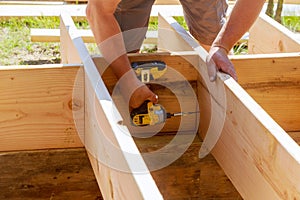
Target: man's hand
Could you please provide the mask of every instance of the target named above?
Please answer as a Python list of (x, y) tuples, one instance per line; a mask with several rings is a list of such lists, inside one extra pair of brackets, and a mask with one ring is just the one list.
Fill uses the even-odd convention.
[(208, 69), (208, 73), (210, 80), (211, 81), (215, 81), (217, 76), (217, 72), (218, 70), (228, 74), (237, 81), (237, 76), (233, 65), (229, 59), (227, 55), (227, 51), (223, 48), (222, 47), (212, 46), (209, 52), (209, 54), (206, 60), (207, 67)]

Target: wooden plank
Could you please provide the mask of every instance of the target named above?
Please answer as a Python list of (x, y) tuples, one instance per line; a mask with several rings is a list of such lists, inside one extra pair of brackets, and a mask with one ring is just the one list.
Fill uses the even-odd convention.
[(24, 5), (63, 5), (64, 3), (65, 2), (57, 1), (32, 1), (32, 0), (27, 1), (23, 0), (25, 1), (19, 0), (21, 1), (15, 0), (2, 0), (1, 2), (0, 0), (0, 5), (21, 5), (19, 4)]
[(43, 65), (41, 66), (34, 66), (0, 67), (0, 151), (30, 150), (34, 149), (57, 148), (78, 147), (82, 146), (77, 134), (76, 128), (73, 122), (72, 109), (77, 109), (72, 106), (72, 92), (75, 78), (80, 65)]
[[(55, 4), (51, 5), (34, 5), (30, 4), (24, 5), (20, 5), (1, 5), (0, 10), (0, 18), (20, 17), (33, 16), (59, 16), (63, 12), (69, 13), (73, 17), (81, 20), (86, 18), (86, 4), (82, 4), (74, 5), (76, 4), (59, 5)], [(158, 12), (159, 12), (165, 15), (174, 16), (184, 16), (183, 11), (181, 5), (166, 5), (153, 5), (150, 15), (153, 16), (158, 16)], [(283, 7), (283, 12), (287, 11), (287, 12), (291, 9), (289, 5)], [(229, 11), (231, 10), (233, 3), (229, 0)]]
[(10, 17), (39, 16), (58, 16), (62, 13), (64, 12), (66, 13), (70, 13), (71, 16), (81, 17), (85, 17), (86, 5), (1, 5), (0, 10), (0, 16), (5, 18)]
[[(73, 154), (71, 158), (65, 156), (65, 154), (70, 154), (69, 150), (57, 151), (56, 155), (50, 151), (45, 152), (17, 153), (10, 156), (9, 158), (14, 161), (14, 165), (9, 172), (5, 173), (5, 178), (1, 175), (0, 184), (0, 192), (3, 187), (3, 192), (0, 196), (12, 197), (27, 195), (31, 197), (42, 198), (53, 195), (54, 197), (69, 198), (80, 194), (84, 195), (83, 199), (92, 197), (95, 186), (91, 186), (90, 190), (86, 189), (85, 184), (91, 184), (93, 178), (89, 176), (84, 185), (80, 184), (82, 189), (73, 189), (78, 187), (78, 182), (73, 183), (72, 180), (76, 181), (78, 176), (74, 171), (64, 171), (67, 161), (71, 167), (73, 162), (68, 159), (80, 162), (82, 170), (79, 175), (83, 173), (91, 173), (85, 171), (87, 167), (84, 162), (76, 160), (83, 155)], [(176, 197), (180, 199), (185, 196), (195, 197), (199, 196), (205, 199), (212, 198), (226, 199), (239, 196), (237, 192), (234, 188), (228, 181), (222, 170), (211, 157), (204, 162), (198, 162), (197, 155), (199, 147), (199, 142), (194, 142), (189, 150), (173, 164), (152, 174), (162, 193), (165, 199), (176, 199)], [(42, 72), (36, 75), (34, 71), (29, 71), (28, 74), (21, 74), (25, 77), (33, 77), (38, 76), (41, 81), (51, 79), (59, 82), (58, 73), (65, 79), (73, 79), (72, 86), (73, 88), (75, 79), (74, 74), (70, 77), (69, 74), (62, 70), (56, 73), (44, 66), (40, 66), (41, 69), (47, 70), (49, 74), (53, 74), (54, 78), (42, 76)], [(160, 136), (146, 141), (138, 141), (139, 148), (145, 151), (159, 144), (162, 145), (168, 143), (172, 136), (162, 137)], [(31, 141), (28, 141), (28, 146), (35, 143), (34, 139), (41, 148), (51, 148), (54, 146), (43, 146), (49, 139), (52, 135), (45, 134), (45, 138), (40, 136), (44, 136), (44, 130), (40, 130), (39, 135), (35, 135)], [(22, 130), (15, 130), (11, 136), (11, 141), (6, 140), (1, 137), (2, 142), (8, 144), (15, 140), (17, 146), (22, 150), (22, 144), (24, 144), (24, 134), (17, 141), (16, 139)], [(7, 157), (4, 158), (0, 156), (1, 163), (0, 168), (7, 170), (10, 162), (6, 162)], [(184, 62), (183, 61), (168, 55), (166, 60), (170, 63)], [(15, 70), (20, 70), (33, 68), (35, 71), (38, 66), (18, 66)], [(57, 169), (61, 171), (58, 172), (61, 178), (55, 179), (55, 172), (49, 179), (47, 173), (51, 173)], [(136, 55), (137, 59), (151, 59), (152, 55)], [(53, 106), (47, 106), (43, 108), (47, 112), (52, 112)], [(34, 124), (27, 132), (31, 135), (31, 130), (35, 130), (34, 126), (39, 126), (39, 124)], [(22, 163), (22, 168), (24, 171), (15, 171), (20, 166), (15, 163)], [(13, 67), (0, 67), (4, 70), (8, 70), (9, 74), (12, 74), (10, 70)], [(65, 92), (67, 96), (72, 96), (72, 88)], [(27, 170), (31, 171), (27, 176), (22, 176), (23, 172)], [(57, 187), (56, 182), (63, 183), (65, 187)], [(29, 91), (21, 82), (23, 92)], [(31, 173), (35, 173), (34, 177), (37, 182), (34, 182), (31, 178)], [(50, 140), (59, 143), (59, 137)], [(182, 70), (189, 66), (180, 66)], [(10, 91), (6, 88), (9, 93), (14, 93), (14, 90)], [(65, 145), (60, 148), (66, 148), (70, 146)], [(42, 108), (36, 106), (37, 111)], [(56, 163), (45, 162), (51, 160)], [(77, 72), (80, 68), (74, 67)], [(73, 123), (74, 129), (78, 128)], [(202, 167), (200, 173), (198, 167)], [(177, 177), (174, 185), (174, 177)], [(60, 88), (66, 87), (61, 84)], [(33, 159), (27, 160), (28, 156)], [(179, 70), (180, 65), (176, 64)], [(157, 55), (157, 58), (163, 55)], [(62, 157), (60, 160), (58, 154)], [(45, 130), (49, 126), (45, 126)], [(51, 193), (55, 190), (55, 194)], [(30, 89), (33, 86), (29, 85)], [(72, 124), (74, 119), (72, 118)]]
[(176, 5), (180, 4), (179, 0), (156, 0), (155, 3), (157, 5)]
[[(244, 199), (296, 199), (300, 198), (300, 188), (299, 184), (300, 178), (300, 148), (287, 134), (232, 78), (224, 78), (218, 74), (218, 79), (216, 83), (208, 83), (220, 87), (217, 83), (221, 82), (225, 88), (226, 102), (226, 117), (221, 136), (212, 153), (218, 162)], [(196, 51), (200, 50), (196, 42), (192, 42), (188, 35), (181, 30), (180, 33), (173, 29), (177, 37), (182, 37), (182, 40), (187, 42), (181, 46), (184, 50), (188, 45)], [(199, 67), (205, 72), (206, 68), (205, 59), (205, 52), (199, 51)], [(201, 95), (206, 97), (200, 99), (205, 100), (210, 95), (212, 95), (211, 91), (206, 89)], [(199, 104), (209, 107), (211, 102), (203, 101)], [(213, 100), (219, 102), (223, 101), (216, 96)], [(168, 49), (168, 44), (166, 41), (163, 48)], [(207, 83), (202, 82), (204, 88), (208, 88)], [(207, 72), (201, 76), (203, 77), (207, 76)], [(211, 115), (217, 114), (211, 111)], [(172, 43), (169, 50), (172, 50)], [(174, 27), (174, 23), (170, 28)], [(202, 115), (202, 119), (206, 117)], [(289, 163), (288, 167), (286, 163)]]
[[(85, 80), (85, 101), (84, 124), (84, 130), (83, 135), (85, 147), (88, 153), (95, 175), (103, 195), (104, 199), (162, 199), (161, 195), (130, 134), (126, 127), (121, 124), (122, 120), (110, 97), (106, 88), (93, 61), (89, 55), (87, 50), (81, 38), (77, 33), (77, 30), (71, 17), (67, 15), (61, 15), (61, 29), (68, 32), (60, 35), (65, 36), (61, 41), (71, 41), (67, 43), (73, 43), (74, 47), (84, 64)], [(76, 60), (79, 58), (73, 58)], [(64, 51), (68, 53), (69, 51)]]
[[(214, 199), (218, 200), (227, 199), (232, 199), (241, 200), (239, 193), (238, 193), (212, 155), (207, 156), (206, 158), (201, 160), (198, 158), (198, 154), (201, 143), (197, 136), (195, 139), (182, 156), (177, 160), (164, 168), (151, 172), (151, 173), (165, 200), (199, 199)], [(135, 138), (135, 141), (141, 153), (147, 153), (156, 151), (164, 147), (171, 142), (174, 136), (167, 135), (155, 136), (148, 138)], [(156, 159), (160, 159), (158, 155)], [(153, 163), (149, 163), (150, 166)], [(181, 135), (180, 137), (185, 137)]]
[[(0, 168), (1, 172), (0, 185), (0, 199), (47, 199), (51, 198), (64, 199), (77, 199), (79, 197), (84, 200), (95, 199), (103, 200), (98, 186), (84, 148), (67, 149), (34, 151), (10, 152), (0, 154)], [(202, 199), (233, 199), (240, 200), (241, 198), (236, 190), (228, 180), (222, 169), (216, 162), (212, 156), (208, 156), (203, 160), (199, 161), (198, 156), (198, 151), (200, 144), (199, 139), (195, 139), (193, 143), (185, 153), (178, 160), (167, 167), (151, 173), (163, 194), (165, 200), (169, 200), (189, 198)], [(171, 141), (172, 136), (155, 136), (147, 139), (137, 138), (135, 140), (141, 152), (149, 152), (153, 151), (157, 148), (161, 148)]]
[[(187, 56), (191, 52), (199, 54), (203, 56), (202, 59), (205, 60), (207, 52), (193, 39), (191, 35), (184, 30), (172, 17), (163, 17), (159, 16), (159, 29), (158, 48), (159, 50), (170, 51), (174, 54), (180, 55), (186, 59), (197, 71), (197, 76), (201, 75), (206, 84), (207, 84), (212, 95), (207, 97), (211, 99), (210, 102), (212, 102), (209, 107), (213, 112), (219, 114), (212, 115), (208, 115), (202, 112), (209, 108), (200, 103), (199, 103), (201, 120), (200, 118), (200, 126), (205, 126), (207, 131), (212, 138), (210, 139), (205, 138), (203, 142), (204, 144), (200, 150), (200, 155), (203, 156), (209, 153), (214, 145), (213, 143), (216, 143), (222, 130), (223, 124), (225, 121), (225, 113), (224, 109), (226, 101), (225, 96), (225, 91), (222, 83), (216, 82), (219, 86), (212, 85), (208, 78), (202, 75), (208, 73), (205, 71), (201, 71), (199, 60), (200, 59), (191, 59)], [(181, 35), (174, 34), (174, 29), (179, 31)], [(221, 99), (220, 103), (213, 100), (214, 98)], [(198, 52), (199, 51), (203, 53), (199, 53), (195, 52), (193, 48), (198, 48)], [(171, 39), (172, 43), (168, 42), (165, 38)], [(198, 91), (198, 96), (202, 93)], [(181, 52), (186, 50), (188, 53)], [(198, 88), (202, 85), (197, 84)], [(202, 101), (199, 97), (198, 102)]]
[[(273, 119), (252, 99), (248, 95), (247, 93), (234, 82), (230, 82), (225, 85), (229, 87), (233, 94), (227, 93), (228, 103), (229, 101), (228, 110), (231, 114), (230, 119), (225, 125), (223, 134), (219, 144), (214, 150), (213, 154), (223, 168), (225, 172), (228, 170), (228, 175), (232, 180), (234, 184), (242, 196), (246, 198), (252, 199), (252, 196), (257, 196), (252, 192), (261, 190), (257, 198), (264, 198), (269, 196), (280, 199), (287, 198), (299, 199), (300, 191), (298, 183), (300, 179), (300, 170), (299, 147)], [(241, 177), (245, 175), (245, 171), (251, 180), (241, 180)], [(235, 158), (228, 163), (229, 158), (224, 156), (230, 154)], [(252, 182), (258, 185), (251, 188), (246, 185)], [(283, 163), (289, 163), (289, 168)], [(240, 133), (237, 137), (236, 133)]]
[[(24, 4), (29, 3), (33, 3), (37, 4), (42, 3), (48, 3), (53, 2), (57, 3), (58, 2), (77, 3), (87, 3), (87, 0), (42, 0), (44, 1), (38, 0), (34, 0), (26, 1), (28, 0), (22, 1), (23, 0), (18, 1), (12, 0), (5, 0), (0, 2), (1, 4), (18, 3), (22, 3)], [(155, 3), (155, 5), (176, 5), (180, 4), (179, 0), (156, 0)], [(285, 0), (284, 3), (285, 4), (300, 4), (299, 0)], [(229, 3), (230, 4), (234, 4), (235, 2), (235, 0), (230, 0)], [(274, 3), (277, 3), (277, 0), (274, 0)], [(266, 2), (267, 4), (267, 1)]]
[[(22, 17), (47, 16), (59, 16), (63, 13), (67, 13), (73, 17), (77, 17), (77, 19), (85, 19), (86, 17), (86, 4), (73, 5), (69, 4), (67, 5), (1, 5), (0, 10), (0, 18), (18, 17)], [(157, 16), (159, 11), (160, 12), (173, 16), (183, 16), (183, 13), (181, 5), (153, 5), (150, 16)]]
[[(60, 42), (60, 29), (30, 29), (30, 34), (32, 43), (33, 42)], [(83, 39), (85, 43), (95, 43), (95, 40), (91, 30), (79, 30), (78, 32)]]
[[(30, 31), (31, 42), (59, 42), (60, 40), (60, 29), (49, 29), (35, 28), (31, 28)], [(80, 35), (85, 43), (95, 43), (95, 40), (92, 32), (90, 29), (86, 30), (80, 30), (82, 29), (78, 30), (79, 35)], [(147, 31), (143, 44), (155, 44), (159, 43), (157, 41), (158, 35), (157, 31)], [(247, 42), (249, 37), (248, 34), (245, 34), (238, 43), (243, 43)]]
[[(194, 95), (195, 95), (197, 84), (196, 86), (197, 75), (196, 71), (182, 56), (172, 55), (165, 53), (156, 53), (154, 54), (128, 54), (131, 62), (156, 60), (163, 61), (169, 66), (165, 75), (160, 79), (153, 82), (150, 86), (153, 91), (159, 95), (159, 103), (169, 112), (173, 113), (183, 111), (195, 111), (196, 107)], [(184, 118), (179, 117), (168, 119), (164, 125), (165, 126), (159, 128), (159, 133), (168, 133), (177, 132), (180, 124), (181, 128), (181, 132), (189, 132), (197, 130), (197, 115), (191, 115)], [(141, 134), (139, 130), (144, 134), (153, 132), (153, 127), (143, 127), (143, 129), (133, 127), (126, 116), (128, 109), (127, 105), (122, 105), (123, 100), (124, 99), (112, 96), (117, 106), (125, 121), (124, 122), (132, 133)], [(102, 76), (104, 82), (111, 94), (113, 94), (117, 80), (112, 71), (108, 68)], [(99, 70), (101, 70), (101, 57), (94, 57), (93, 59)], [(180, 101), (184, 95), (185, 103), (184, 105), (180, 105)], [(184, 77), (183, 79), (175, 74), (175, 71)], [(194, 55), (190, 55), (191, 59)]]
[[(218, 199), (231, 199), (229, 198), (239, 199), (240, 197), (227, 178), (211, 156), (204, 161), (199, 162), (197, 156), (200, 145), (198, 140), (195, 140), (191, 146), (180, 158), (170, 165), (164, 168), (151, 172), (165, 200), (166, 199), (200, 198), (207, 199), (213, 198)], [(183, 57), (179, 55), (172, 55), (168, 53), (157, 53), (153, 54), (128, 54), (131, 61), (161, 60), (181, 74), (191, 83), (197, 79), (197, 72), (185, 58), (187, 57), (194, 58), (195, 54)], [(169, 131), (178, 131), (178, 124), (183, 123), (177, 120), (170, 119), (164, 126), (164, 128), (159, 132), (160, 136), (156, 136), (149, 138), (141, 138), (139, 134), (135, 137), (135, 141), (140, 149), (141, 153), (157, 150), (169, 143), (174, 136), (169, 136), (165, 133), (173, 134)], [(177, 101), (177, 98), (171, 96), (166, 90), (159, 87), (150, 86), (152, 90), (159, 94), (159, 103), (166, 107), (167, 111), (176, 111), (172, 109), (180, 107), (174, 103)], [(111, 94), (117, 80), (110, 69), (108, 68), (102, 75), (103, 79)], [(101, 69), (100, 64), (104, 65), (101, 57), (94, 57), (94, 61)], [(170, 79), (166, 76), (162, 78), (164, 82), (176, 83), (176, 79)], [(151, 162), (146, 159), (147, 165), (152, 165), (156, 162)], [(146, 128), (143, 128), (143, 136), (145, 136)], [(160, 160), (160, 156), (156, 156), (156, 160)], [(191, 101), (186, 104), (192, 103)]]
[[(41, 29), (32, 28), (30, 31), (31, 41), (34, 42), (60, 42), (60, 29)], [(83, 30), (78, 30), (79, 35), (80, 35), (85, 43), (95, 43), (95, 40), (92, 32), (90, 29), (86, 30), (81, 29)], [(143, 43), (146, 44), (156, 44), (157, 42), (157, 31), (149, 31), (146, 33), (146, 37)]]
[[(300, 1), (298, 0), (285, 0), (284, 3), (285, 4), (300, 4)], [(279, 1), (275, 0), (274, 2), (278, 2)]]
[(97, 199), (102, 200), (102, 197), (100, 192), (84, 148), (77, 148), (73, 149), (46, 150), (38, 151), (30, 151), (8, 152), (0, 154), (0, 168), (1, 172), (0, 179), (0, 199), (27, 199), (78, 199), (78, 197), (83, 200)]
[[(23, 1), (21, 0), (17, 1), (13, 0), (5, 0), (0, 2), (2, 4), (16, 4), (14, 3), (23, 4), (29, 4), (27, 3), (36, 4), (41, 4), (41, 3), (45, 4), (49, 4), (51, 2), (55, 2), (55, 3), (59, 2), (64, 3), (62, 2), (73, 3), (87, 3), (87, 0), (42, 0), (44, 1), (38, 0), (32, 0), (28, 1), (28, 0)], [(156, 0), (155, 3), (157, 5), (176, 5), (180, 4), (179, 0)]]
[[(249, 54), (270, 53), (275, 53), (296, 52), (300, 52), (300, 35), (292, 32), (262, 12), (249, 31), (250, 37), (249, 35), (248, 48)], [(270, 38), (270, 33), (272, 34)]]
[(299, 146), (300, 144), (300, 131), (294, 131), (292, 132), (288, 132), (289, 135), (296, 141)]
[(239, 79), (239, 83), (255, 100), (259, 105), (263, 107), (272, 118), (286, 131), (300, 131), (300, 110), (296, 108), (300, 108), (300, 86), (299, 82), (300, 78), (300, 53), (285, 53), (283, 54), (271, 54), (255, 55), (235, 56), (231, 56), (231, 59), (236, 69)]
[(300, 131), (292, 131), (287, 133), (292, 137), (290, 138), (294, 138), (292, 139), (296, 141), (299, 146), (300, 144)]
[[(6, 0), (2, 2), (5, 2), (3, 3), (8, 2), (12, 2), (10, 3), (19, 2), (24, 2), (22, 3), (30, 2), (37, 3), (44, 2), (42, 3), (57, 2), (68, 2), (77, 3), (75, 2), (80, 3), (87, 3), (87, 0), (32, 0), (28, 1), (28, 0), (23, 1), (21, 0), (17, 1), (13, 0)], [(156, 0), (155, 4), (160, 5), (175, 5), (180, 4), (178, 0)]]

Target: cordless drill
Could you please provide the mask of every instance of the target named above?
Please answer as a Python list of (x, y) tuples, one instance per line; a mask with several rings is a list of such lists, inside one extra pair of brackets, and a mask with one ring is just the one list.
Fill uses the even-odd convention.
[(184, 116), (192, 114), (199, 113), (199, 111), (189, 112), (182, 112), (172, 113), (166, 112), (165, 108), (162, 105), (158, 104), (153, 104), (151, 101), (147, 100), (139, 107), (132, 110), (130, 114), (131, 118), (131, 121), (134, 126), (144, 126), (155, 125), (163, 123), (169, 118), (179, 116)]

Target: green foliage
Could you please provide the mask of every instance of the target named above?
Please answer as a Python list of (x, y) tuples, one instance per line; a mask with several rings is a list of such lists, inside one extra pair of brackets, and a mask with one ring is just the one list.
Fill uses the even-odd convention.
[[(59, 50), (59, 44), (55, 43), (32, 43), (30, 40), (30, 28), (59, 28), (59, 17), (28, 17), (18, 18), (14, 17), (7, 19), (2, 19), (0, 22), (0, 65), (17, 65), (23, 63), (24, 65), (24, 60), (34, 57), (33, 54), (38, 54), (34, 56), (42, 57), (42, 54), (47, 54), (53, 56), (53, 54), (58, 54)], [(51, 60), (51, 58), (48, 59)]]
[(185, 20), (184, 17), (180, 16), (176, 17), (175, 15), (174, 19), (186, 30), (188, 30), (188, 28)]
[(282, 18), (282, 24), (290, 30), (294, 32), (298, 32), (299, 34), (300, 30), (300, 16), (285, 16), (283, 17)]
[[(59, 62), (60, 58), (60, 43), (33, 42), (30, 41), (30, 29), (35, 28), (58, 29), (60, 24), (60, 20), (59, 17), (49, 17), (41, 16), (39, 17), (24, 17), (20, 18), (14, 17), (0, 20), (0, 65), (16, 65), (30, 63), (25, 60), (35, 59), (39, 58), (43, 62), (48, 63)], [(90, 28), (87, 20), (74, 19), (76, 27), (81, 29)]]
[(234, 55), (238, 55), (247, 54), (248, 52), (248, 47), (247, 42), (242, 42), (244, 43), (240, 43), (236, 44), (233, 48), (233, 51)]
[[(150, 17), (149, 22), (148, 29), (151, 30), (158, 30), (158, 17)], [(185, 20), (183, 16), (180, 16), (176, 17), (175, 15), (174, 19), (186, 30), (188, 30), (188, 28), (186, 24)]]
[[(35, 59), (40, 58), (38, 59), (48, 60), (48, 63), (55, 62), (59, 62), (60, 56), (60, 43), (46, 43), (42, 42), (40, 43), (36, 42), (34, 43), (30, 41), (30, 28), (40, 28), (55, 29), (59, 28), (60, 21), (59, 17), (49, 17), (41, 16), (39, 17), (28, 17), (18, 18), (14, 17), (6, 19), (0, 19), (0, 65), (10, 65), (27, 64), (26, 60)], [(294, 32), (300, 32), (300, 16), (286, 16), (282, 18), (282, 24)], [(89, 23), (85, 20), (78, 18), (73, 19), (77, 28), (84, 29), (89, 29)], [(239, 44), (234, 47), (234, 54), (242, 54), (247, 53), (247, 44)], [(149, 24), (149, 30), (158, 30), (158, 21), (157, 17), (150, 17)], [(177, 22), (187, 30), (188, 30), (184, 17), (174, 17)], [(86, 44), (92, 54), (98, 53), (98, 47), (94, 44)], [(144, 46), (142, 50), (144, 52), (155, 52), (158, 48), (155, 46)]]
[(5, 20), (1, 20), (0, 23), (0, 27), (3, 28), (9, 28), (16, 31), (19, 29), (32, 28), (59, 28), (59, 22), (60, 24), (59, 17), (47, 17), (41, 16), (39, 17), (25, 17), (21, 18), (13, 17)]
[(141, 53), (153, 53), (157, 52), (157, 45), (143, 45), (141, 49)]
[(148, 30), (157, 30), (158, 28), (158, 17), (150, 17), (148, 26)]

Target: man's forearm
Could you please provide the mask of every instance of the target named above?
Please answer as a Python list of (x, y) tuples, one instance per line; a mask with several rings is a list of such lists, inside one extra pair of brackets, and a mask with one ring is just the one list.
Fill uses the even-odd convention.
[(254, 22), (259, 14), (265, 1), (266, 0), (238, 0), (235, 5), (232, 11), (228, 20), (219, 33), (213, 44), (213, 46), (219, 46), (226, 49), (228, 51), (232, 48), (235, 43), (242, 37), (245, 32), (247, 32)]
[(87, 12), (89, 22), (95, 38), (97, 44), (103, 56), (110, 65), (117, 78), (119, 78), (131, 69), (124, 43), (121, 31), (117, 22), (113, 14), (114, 9), (110, 10), (106, 13), (99, 7), (95, 6), (89, 6)]
[(135, 72), (132, 70), (131, 65), (128, 58), (123, 38), (123, 36), (118, 23), (114, 15), (117, 6), (120, 0), (89, 0), (87, 8), (87, 17), (95, 38), (97, 44), (103, 56), (118, 79), (119, 80), (118, 85), (125, 102), (128, 102), (130, 108), (136, 108), (140, 106), (145, 100), (149, 100), (154, 103), (158, 103), (158, 96), (151, 91), (147, 86), (137, 79)]

